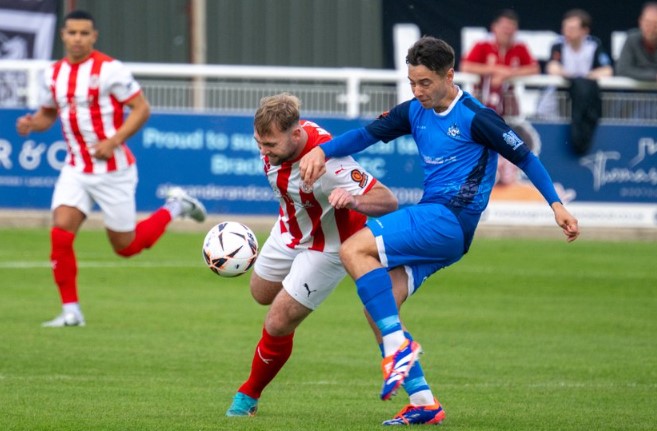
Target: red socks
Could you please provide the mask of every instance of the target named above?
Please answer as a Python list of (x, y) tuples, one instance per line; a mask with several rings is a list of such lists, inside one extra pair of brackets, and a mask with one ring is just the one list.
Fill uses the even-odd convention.
[(294, 333), (285, 336), (277, 337), (270, 335), (263, 327), (262, 336), (256, 348), (253, 359), (249, 379), (237, 390), (253, 398), (259, 399), (263, 390), (274, 378), (282, 368), (290, 356), (292, 351)]
[(149, 217), (137, 223), (135, 231), (135, 237), (131, 244), (125, 248), (116, 253), (124, 257), (129, 257), (140, 253), (143, 249), (147, 249), (153, 246), (165, 231), (167, 226), (172, 219), (170, 212), (164, 208), (160, 208)]
[[(78, 301), (76, 277), (77, 277), (77, 264), (73, 246), (75, 234), (54, 226), (51, 230), (51, 261), (54, 279), (59, 289), (62, 302), (64, 304)], [(168, 210), (160, 208), (148, 218), (138, 223), (135, 230), (135, 238), (129, 246), (117, 253), (122, 256), (127, 257), (137, 254), (145, 248), (151, 248), (161, 236), (172, 219)]]
[(78, 302), (76, 278), (77, 274), (77, 265), (73, 247), (73, 243), (75, 238), (75, 234), (56, 227), (51, 228), (51, 254), (50, 256), (54, 279), (58, 287), (63, 304), (74, 302)]

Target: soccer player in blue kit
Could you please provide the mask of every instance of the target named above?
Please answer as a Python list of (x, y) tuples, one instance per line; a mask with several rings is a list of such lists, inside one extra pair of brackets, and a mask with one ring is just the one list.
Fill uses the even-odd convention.
[[(445, 414), (438, 400), (414, 404), (412, 381), (425, 381), (421, 372), (414, 369), (421, 347), (402, 327), (398, 309), (428, 275), (456, 262), (468, 251), (481, 215), (486, 208), (495, 179), (498, 153), (523, 170), (553, 210), (556, 222), (563, 230), (569, 243), (579, 236), (578, 221), (563, 206), (543, 165), (500, 116), (454, 84), (454, 49), (443, 40), (426, 36), (418, 40), (407, 53), (408, 75), (414, 98), (398, 105), (365, 127), (352, 130), (317, 147), (302, 158), (300, 165), (302, 180), (309, 185), (325, 173), (325, 159), (354, 154), (379, 141), (387, 142), (404, 135), (412, 135), (417, 145), (424, 169), (424, 194), (419, 203), (370, 220), (366, 226), (341, 245), (340, 256), (347, 271), (356, 283), (358, 294), (382, 340), (383, 361), (382, 366), (384, 381), (381, 392), (381, 399), (388, 400), (403, 383), (411, 398), (411, 403), (383, 425), (434, 424), (443, 421)], [(402, 265), (416, 287), (406, 295), (393, 295), (391, 280), (387, 270)]]

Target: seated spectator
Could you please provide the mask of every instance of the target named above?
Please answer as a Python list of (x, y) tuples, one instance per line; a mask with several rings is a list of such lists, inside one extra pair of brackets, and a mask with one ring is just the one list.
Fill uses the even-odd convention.
[(612, 76), (613, 72), (611, 57), (604, 51), (600, 40), (590, 34), (592, 20), (590, 15), (582, 9), (572, 9), (564, 15), (561, 29), (562, 35), (552, 47), (549, 61), (546, 66), (547, 74), (571, 78), (582, 77), (592, 79), (597, 79), (601, 77)]
[[(651, 82), (657, 82), (657, 2), (648, 2), (643, 5), (638, 22), (640, 28), (627, 31), (627, 36), (616, 65), (616, 75), (627, 77), (640, 81)], [(632, 102), (619, 103), (613, 108), (619, 111), (618, 117), (635, 119), (640, 121), (647, 120), (653, 121), (657, 116), (657, 102), (654, 97), (654, 91), (650, 91), (650, 97), (637, 100)]]
[[(556, 75), (569, 79), (570, 83), (569, 92), (571, 104), (571, 134), (569, 142), (576, 155), (586, 154), (592, 144), (593, 136), (602, 113), (602, 101), (599, 87), (595, 80), (601, 77), (609, 76), (613, 74), (612, 62), (610, 56), (604, 51), (600, 40), (590, 35), (592, 20), (590, 15), (582, 9), (572, 9), (565, 14), (562, 20), (561, 36), (556, 43), (552, 46), (550, 59), (546, 66), (546, 72), (551, 75)], [(555, 99), (555, 89), (550, 88), (546, 92), (539, 106), (538, 113), (544, 117), (559, 115), (556, 103), (549, 103)]]
[(519, 24), (519, 18), (515, 11), (506, 9), (500, 12), (491, 24), (492, 38), (476, 43), (469, 53), (462, 59), (460, 68), (463, 72), (479, 74), (483, 77), (480, 84), (475, 90), (475, 94), (485, 105), (495, 110), (499, 115), (514, 116), (519, 115), (519, 109), (518, 102), (513, 93), (512, 84), (509, 80), (513, 77), (531, 75), (540, 73), (540, 67), (538, 62), (530, 53), (526, 45), (514, 40)]
[(638, 21), (639, 28), (628, 31), (626, 40), (616, 65), (616, 75), (623, 76), (643, 81), (657, 81), (657, 2), (649, 2), (644, 4), (641, 14)]

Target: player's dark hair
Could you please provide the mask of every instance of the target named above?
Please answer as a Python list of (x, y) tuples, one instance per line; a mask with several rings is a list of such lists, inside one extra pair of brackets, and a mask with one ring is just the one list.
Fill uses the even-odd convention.
[(417, 41), (408, 51), (406, 58), (406, 63), (413, 66), (422, 65), (442, 76), (446, 74), (450, 68), (454, 68), (455, 58), (455, 54), (453, 49), (446, 41), (430, 36), (424, 36)]
[(63, 22), (66, 23), (66, 21), (70, 19), (73, 20), (87, 20), (91, 21), (94, 28), (95, 28), (95, 21), (92, 15), (88, 12), (81, 10), (74, 10), (67, 14), (64, 18)]

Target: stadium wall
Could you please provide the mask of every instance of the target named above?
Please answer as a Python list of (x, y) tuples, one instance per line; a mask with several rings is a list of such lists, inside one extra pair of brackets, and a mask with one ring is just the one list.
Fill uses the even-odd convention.
[[(461, 53), (461, 28), (466, 27), (488, 27), (495, 13), (503, 8), (511, 8), (519, 13), (522, 30), (548, 30), (559, 33), (564, 12), (572, 8), (588, 9), (593, 18), (592, 33), (600, 38), (607, 51), (611, 52), (611, 33), (635, 27), (643, 0), (619, 2), (601, 2), (593, 0), (552, 0), (547, 7), (539, 7), (536, 2), (505, 0), (470, 0), (466, 6), (458, 0), (205, 0), (206, 8), (206, 44), (207, 64), (331, 67), (394, 68), (393, 26), (400, 23), (412, 23), (418, 26), (422, 34), (430, 34), (443, 38), (453, 45), (457, 54)], [(191, 22), (193, 0), (68, 0), (59, 4), (59, 25), (64, 14), (72, 8), (87, 9), (95, 16), (101, 34), (97, 48), (128, 62), (192, 63)], [(61, 41), (55, 40), (55, 58), (62, 55)]]

